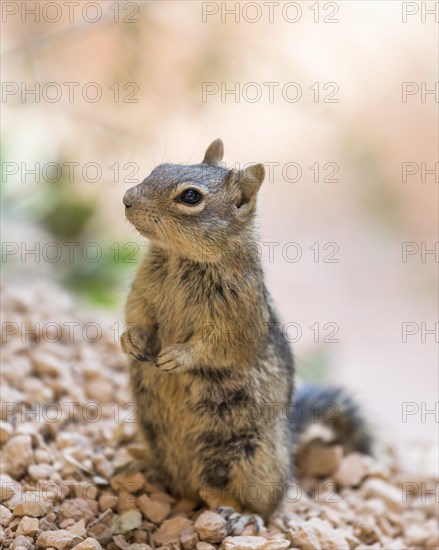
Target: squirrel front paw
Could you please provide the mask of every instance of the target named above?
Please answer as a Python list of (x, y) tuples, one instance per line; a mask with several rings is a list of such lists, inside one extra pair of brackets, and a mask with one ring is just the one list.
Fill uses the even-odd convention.
[(221, 506), (216, 509), (216, 513), (222, 516), (228, 522), (228, 531), (232, 536), (240, 535), (247, 526), (252, 525), (256, 535), (265, 529), (264, 520), (258, 514), (253, 514), (237, 513), (232, 507), (226, 506)]
[(190, 366), (192, 361), (192, 352), (193, 346), (186, 344), (179, 344), (168, 346), (162, 349), (155, 362), (156, 367), (163, 371), (169, 372), (178, 370)]
[(123, 352), (134, 357), (136, 359), (140, 361), (153, 361), (153, 359), (148, 352), (148, 335), (141, 329), (134, 326), (130, 326), (121, 334), (121, 347)]

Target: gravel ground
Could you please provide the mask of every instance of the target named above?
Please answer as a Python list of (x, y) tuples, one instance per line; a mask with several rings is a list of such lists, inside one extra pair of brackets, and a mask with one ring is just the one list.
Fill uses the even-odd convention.
[(150, 473), (119, 474), (121, 467), (142, 455), (127, 387), (126, 362), (116, 341), (118, 325), (102, 316), (81, 312), (64, 290), (48, 282), (10, 280), (4, 282), (2, 290), (2, 388), (0, 512), (1, 526), (0, 537), (3, 547), (19, 550), (39, 548), (72, 549), (148, 550), (154, 548), (212, 550), (216, 548), (273, 550), (286, 548), (334, 550), (373, 548), (395, 549), (438, 548), (438, 530), (437, 479), (408, 474), (390, 447), (376, 459), (353, 453), (345, 455), (339, 446), (312, 442), (301, 452), (298, 481), (290, 507), (293, 521), (288, 532), (281, 532), (273, 520), (257, 537), (249, 525), (241, 536), (231, 536), (224, 518), (186, 499), (176, 501)]

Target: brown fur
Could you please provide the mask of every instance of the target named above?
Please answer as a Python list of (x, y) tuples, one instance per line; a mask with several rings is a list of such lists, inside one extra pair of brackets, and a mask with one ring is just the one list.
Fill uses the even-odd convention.
[[(264, 178), (263, 165), (253, 165), (240, 171), (219, 166), (223, 153), (222, 141), (217, 140), (210, 145), (201, 164), (189, 166), (166, 164), (158, 166), (143, 182), (128, 190), (124, 197), (127, 218), (152, 244), (138, 271), (127, 302), (126, 319), (128, 326), (122, 337), (122, 349), (132, 357), (130, 365), (131, 386), (137, 405), (138, 422), (146, 444), (146, 460), (160, 472), (171, 490), (177, 495), (205, 501), (211, 507), (228, 506), (268, 518), (282, 500), (292, 475), (292, 435), (288, 412), (293, 398), (293, 359), (265, 286), (256, 243), (255, 221), (257, 192)], [(199, 204), (187, 205), (181, 202), (183, 194), (189, 188), (204, 195)]]

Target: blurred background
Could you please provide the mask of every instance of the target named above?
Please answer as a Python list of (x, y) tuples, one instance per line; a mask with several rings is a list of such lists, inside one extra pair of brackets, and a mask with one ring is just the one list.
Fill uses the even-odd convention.
[(265, 162), (268, 174), (260, 194), (260, 249), (270, 286), (295, 352), (300, 378), (346, 385), (363, 401), (373, 425), (386, 442), (416, 442), (412, 452), (422, 455), (425, 444), (437, 447), (438, 240), (437, 227), (438, 183), (438, 40), (434, 2), (193, 2), (183, 1), (128, 2), (3, 2), (2, 71), (2, 276), (28, 274), (25, 280), (54, 278), (71, 290), (85, 309), (106, 308), (117, 321), (123, 319), (123, 302), (146, 243), (125, 220), (122, 199), (125, 190), (143, 179), (159, 162), (198, 163), (212, 139), (223, 138), (227, 165)]

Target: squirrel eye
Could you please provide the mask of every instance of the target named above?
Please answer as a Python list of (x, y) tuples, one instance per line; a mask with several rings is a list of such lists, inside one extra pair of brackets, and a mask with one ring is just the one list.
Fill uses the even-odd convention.
[(194, 189), (187, 189), (181, 193), (178, 198), (178, 201), (185, 204), (190, 205), (195, 205), (199, 203), (201, 201), (202, 197), (201, 193)]

